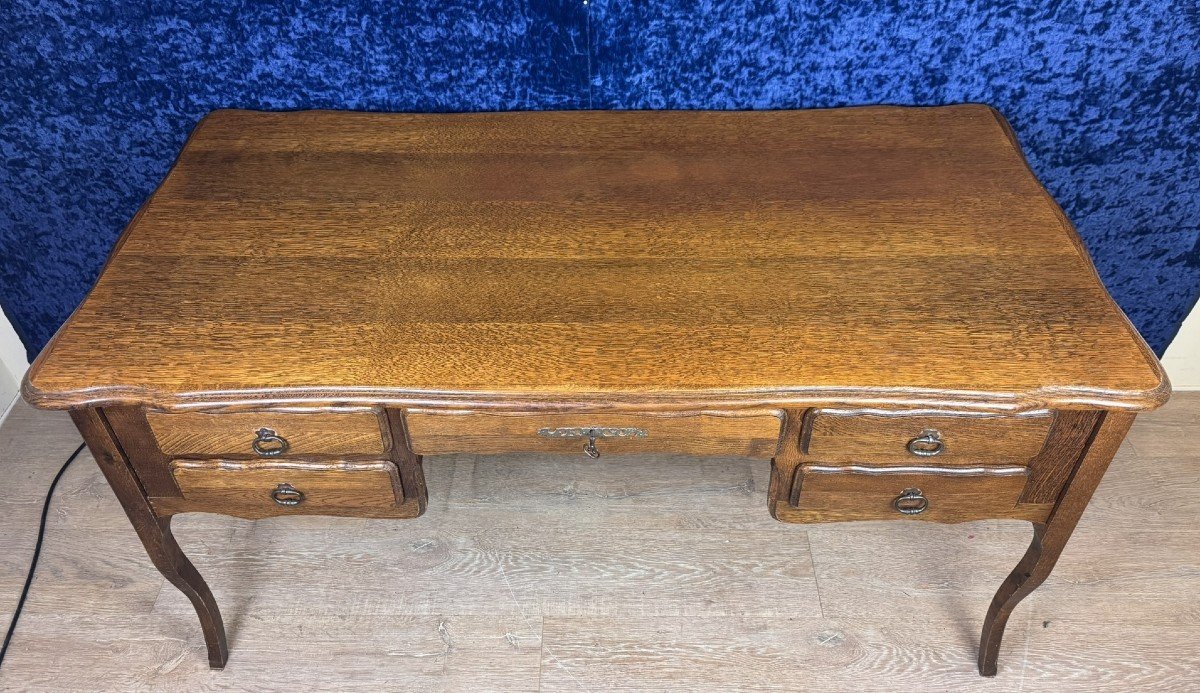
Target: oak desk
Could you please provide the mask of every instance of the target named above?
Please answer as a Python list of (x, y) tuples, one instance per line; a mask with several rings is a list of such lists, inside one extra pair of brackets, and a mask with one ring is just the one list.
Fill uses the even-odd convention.
[(1032, 545), (995, 597), (982, 631), (979, 670), (994, 675), (1003, 628), (1014, 606), (1047, 577), (1136, 413), (1163, 404), (1170, 390), (1159, 364), (1103, 288), (1075, 231), (1029, 170), (1004, 119), (983, 105), (920, 109), (880, 107), (798, 112), (600, 112), (437, 115), (217, 112), (202, 120), (162, 185), (129, 225), (94, 289), (29, 371), (23, 393), (35, 406), (69, 409), (158, 569), (196, 605), (214, 668), (228, 659), (222, 621), (212, 595), (171, 534), (172, 515), (199, 510), (254, 518), (291, 513), (414, 518), (426, 507), (422, 455), (526, 451), (598, 456), (662, 451), (761, 458), (772, 470), (768, 512), (781, 521), (1021, 519), (1034, 524)]

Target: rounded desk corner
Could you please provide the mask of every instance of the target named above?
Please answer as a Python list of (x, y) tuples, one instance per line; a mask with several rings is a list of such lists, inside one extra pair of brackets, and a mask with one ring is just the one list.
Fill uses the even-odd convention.
[(1156, 409), (1166, 404), (1173, 394), (1173, 389), (1169, 377), (1161, 365), (1158, 370), (1160, 378), (1158, 385), (1150, 390), (1146, 391), (1143, 395), (1144, 400), (1147, 404), (1146, 410), (1151, 410)]
[(1166, 404), (1174, 393), (1169, 377), (1156, 358), (1152, 363), (1156, 381), (1140, 389), (1121, 393), (1120, 400), (1114, 408), (1121, 409), (1134, 413), (1141, 413), (1155, 410)]
[(20, 395), (27, 403), (39, 409), (62, 409), (69, 408), (69, 405), (63, 403), (58, 395), (42, 389), (34, 382), (36, 378), (36, 362), (26, 373), (20, 384)]

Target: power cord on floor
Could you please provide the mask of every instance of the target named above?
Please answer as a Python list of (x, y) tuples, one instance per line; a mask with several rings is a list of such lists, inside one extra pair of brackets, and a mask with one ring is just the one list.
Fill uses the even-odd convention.
[(66, 460), (52, 481), (47, 492), (43, 505), (35, 546), (25, 582), (18, 601), (12, 615), (3, 644), (0, 648), (0, 665), (2, 665), (30, 589), (40, 555), (47, 522), (50, 503), (57, 485), (69, 466), (83, 450), (86, 444), (80, 444)]

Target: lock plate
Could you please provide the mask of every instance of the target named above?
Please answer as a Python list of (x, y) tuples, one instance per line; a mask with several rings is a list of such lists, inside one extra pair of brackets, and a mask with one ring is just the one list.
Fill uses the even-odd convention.
[(560, 428), (543, 428), (538, 430), (537, 435), (541, 437), (554, 438), (627, 438), (634, 437), (643, 438), (648, 437), (647, 431), (639, 428), (593, 427), (562, 427)]
[(538, 430), (538, 435), (542, 437), (555, 438), (586, 438), (587, 442), (583, 450), (586, 456), (595, 459), (601, 456), (595, 442), (603, 438), (643, 438), (649, 435), (644, 429), (636, 428), (600, 427), (561, 427), (559, 428), (543, 428)]

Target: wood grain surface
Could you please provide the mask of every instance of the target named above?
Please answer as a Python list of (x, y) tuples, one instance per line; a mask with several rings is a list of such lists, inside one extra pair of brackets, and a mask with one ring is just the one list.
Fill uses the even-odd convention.
[(1082, 451), (1086, 449), (1093, 433), (1099, 425), (1104, 412), (1096, 411), (1056, 411), (1048, 441), (1035, 458), (1029, 462), (1030, 477), (1022, 497), (1022, 502), (1037, 503), (1053, 503), (1058, 499)]
[(546, 428), (635, 428), (645, 432), (646, 436), (598, 438), (595, 445), (601, 454), (674, 453), (678, 454), (739, 456), (769, 458), (777, 452), (783, 421), (782, 412), (725, 412), (662, 414), (573, 413), (569, 414), (494, 413), (461, 411), (410, 411), (405, 416), (411, 446), (417, 454), (531, 452), (581, 454), (587, 439), (577, 438), (552, 438), (539, 435), (539, 431)]
[[(183, 497), (151, 498), (152, 505), (163, 514), (188, 511), (218, 512), (251, 519), (281, 515), (337, 515), (367, 517), (410, 517), (414, 514), (404, 505), (404, 497), (397, 467), (390, 461), (355, 461), (323, 462), (276, 460), (181, 460), (172, 461), (171, 470)], [(296, 506), (282, 506), (275, 502), (270, 494), (282, 484), (287, 484), (304, 495)]]
[(1108, 407), (1142, 409), (1162, 404), (1169, 387), (1154, 357), (1104, 290), (1075, 231), (1029, 170), (1002, 118), (984, 105), (929, 108), (872, 107), (813, 111), (729, 112), (589, 112), (434, 115), (217, 111), (202, 121), (159, 190), (132, 221), (96, 286), (30, 371), (23, 392), (44, 408), (119, 402), (165, 405), (263, 400), (469, 407), (488, 404), (673, 408), (731, 405), (930, 403), (996, 409)]
[[(1053, 418), (1049, 411), (1018, 416), (973, 416), (966, 412), (921, 412), (823, 409), (808, 412), (802, 434), (802, 451), (816, 463), (837, 462), (881, 464), (970, 465), (985, 463), (1026, 464), (1045, 446)], [(924, 457), (909, 452), (908, 443), (928, 430), (936, 431), (944, 447), (937, 455)]]
[[(801, 467), (796, 477), (793, 506), (776, 505), (776, 518), (786, 522), (824, 522), (870, 520), (917, 520), (950, 523), (992, 518), (1044, 521), (1053, 504), (1033, 505), (1018, 503), (1027, 480), (1027, 470), (1021, 467), (983, 468), (966, 473), (963, 468), (950, 471), (934, 469), (806, 466)], [(919, 491), (929, 504), (920, 514), (903, 515), (893, 505), (894, 500), (908, 489)]]
[(195, 412), (174, 413), (148, 412), (146, 418), (161, 451), (168, 455), (239, 455), (258, 457), (252, 447), (259, 429), (268, 428), (287, 442), (287, 449), (280, 455), (383, 455), (389, 447), (384, 436), (383, 415), (379, 410), (360, 409), (355, 411), (302, 413), (267, 411), (215, 413)]
[[(429, 511), (414, 522), (293, 516), (252, 522), (204, 513), (175, 517), (175, 534), (219, 598), (232, 650), (225, 671), (210, 671), (191, 604), (158, 574), (105, 480), (87, 452), (68, 469), (52, 502), (40, 568), (0, 676), (0, 690), (58, 693), (106, 691), (294, 691), (298, 680), (346, 691), (645, 691), (760, 690), (893, 691), (1124, 693), (1135, 691), (1191, 692), (1200, 662), (1200, 474), (1200, 395), (1183, 392), (1159, 411), (1139, 416), (1049, 579), (1012, 614), (996, 679), (979, 678), (973, 666), (982, 618), (997, 586), (1029, 544), (1030, 527), (1024, 522), (780, 524), (762, 512), (768, 480), (768, 462), (736, 458), (614, 457), (594, 461), (568, 456), (443, 456), (425, 462), (431, 490)], [(18, 405), (0, 430), (0, 626), (5, 626), (25, 576), (45, 489), (80, 437), (66, 415)]]

